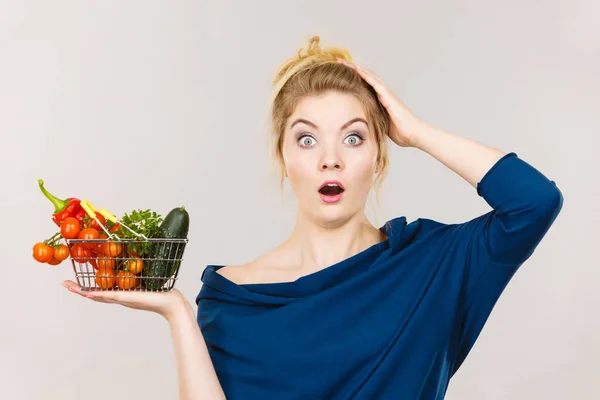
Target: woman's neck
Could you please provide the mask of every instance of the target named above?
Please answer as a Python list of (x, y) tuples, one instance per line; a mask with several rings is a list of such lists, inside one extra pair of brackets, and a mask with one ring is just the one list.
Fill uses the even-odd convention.
[(312, 273), (344, 260), (386, 239), (386, 235), (371, 224), (363, 213), (352, 217), (346, 220), (327, 223), (312, 220), (299, 214), (293, 231), (287, 241), (282, 244), (281, 249), (286, 255), (286, 265), (295, 270)]

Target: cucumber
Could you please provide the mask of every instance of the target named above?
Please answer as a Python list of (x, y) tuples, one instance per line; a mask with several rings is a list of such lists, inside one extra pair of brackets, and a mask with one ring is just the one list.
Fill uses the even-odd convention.
[(161, 224), (157, 233), (154, 238), (163, 239), (167, 240), (161, 241), (153, 242), (149, 253), (150, 260), (148, 260), (142, 271), (142, 281), (146, 289), (151, 290), (159, 290), (175, 273), (179, 269), (180, 261), (174, 261), (177, 259), (181, 259), (186, 243), (169, 243), (168, 239), (187, 239), (190, 220), (188, 213), (183, 206), (172, 209), (166, 216)]

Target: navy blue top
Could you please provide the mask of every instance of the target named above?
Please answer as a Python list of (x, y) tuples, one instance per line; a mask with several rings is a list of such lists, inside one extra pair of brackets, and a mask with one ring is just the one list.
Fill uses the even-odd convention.
[(389, 238), (344, 260), (291, 282), (250, 284), (236, 284), (216, 272), (223, 265), (208, 265), (201, 276), (203, 284), (196, 300), (198, 307), (197, 319), (224, 392), (228, 400), (245, 399), (275, 400), (290, 399), (364, 400), (385, 399), (442, 399), (451, 378), (467, 356), (503, 290), (521, 264), (529, 258), (562, 209), (563, 197), (557, 185), (513, 152), (502, 157), (485, 175), (477, 185), (478, 193), (494, 210), (462, 223), (447, 224), (422, 217), (408, 224), (404, 216), (392, 219), (380, 228)]

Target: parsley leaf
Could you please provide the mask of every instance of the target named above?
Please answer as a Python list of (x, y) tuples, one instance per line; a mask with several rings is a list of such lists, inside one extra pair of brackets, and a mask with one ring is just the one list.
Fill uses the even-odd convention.
[[(158, 232), (163, 219), (161, 215), (156, 212), (149, 209), (143, 210), (137, 209), (123, 215), (120, 221), (137, 233), (142, 234), (149, 238), (155, 237)], [(143, 256), (149, 253), (151, 244), (150, 242), (145, 242), (144, 239), (137, 236), (127, 229), (121, 226), (117, 233), (119, 237), (126, 239), (134, 239), (140, 241), (140, 243), (132, 243), (127, 246), (132, 250), (135, 251), (138, 255)]]

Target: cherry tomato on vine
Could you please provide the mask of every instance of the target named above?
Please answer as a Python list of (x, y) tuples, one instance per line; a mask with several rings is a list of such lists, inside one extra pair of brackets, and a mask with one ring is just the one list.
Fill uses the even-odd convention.
[(62, 261), (68, 258), (69, 254), (69, 250), (67, 246), (63, 244), (61, 244), (61, 245), (55, 248), (54, 251), (54, 258), (58, 261)]
[(52, 258), (51, 260), (47, 262), (50, 266), (51, 265), (55, 266), (60, 264), (64, 260), (59, 260), (55, 258)]
[(33, 258), (37, 261), (41, 263), (46, 263), (52, 259), (54, 255), (54, 248), (43, 242), (39, 242), (34, 245), (32, 251)]

